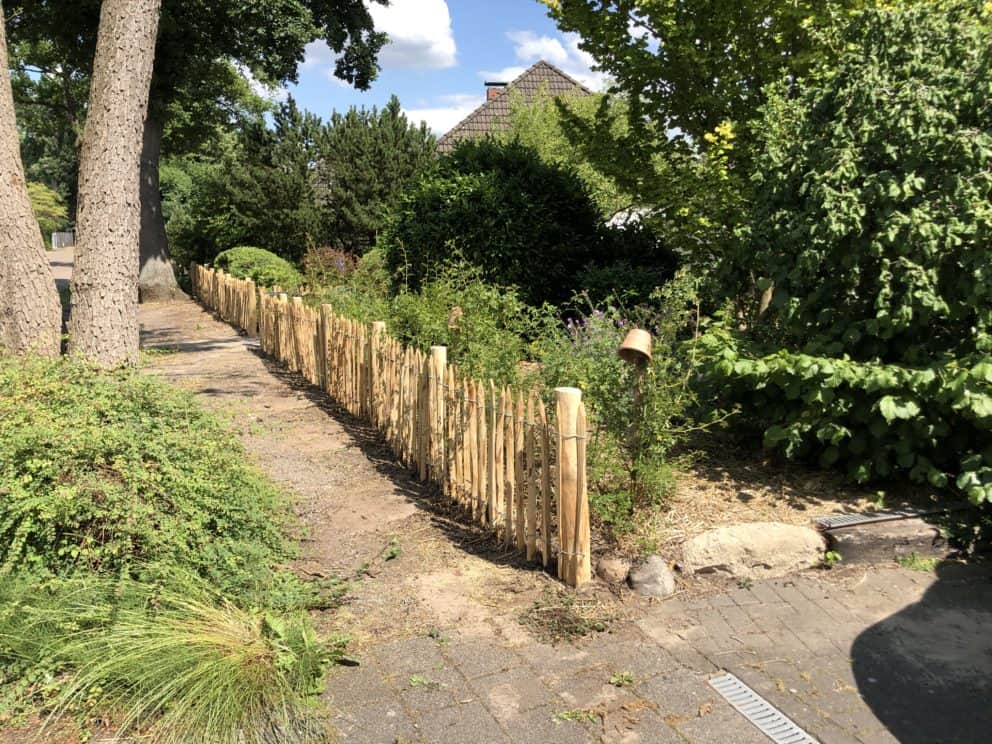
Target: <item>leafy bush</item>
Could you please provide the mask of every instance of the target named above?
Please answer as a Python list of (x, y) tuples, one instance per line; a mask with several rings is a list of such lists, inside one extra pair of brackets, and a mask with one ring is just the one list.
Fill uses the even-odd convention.
[(718, 326), (703, 336), (700, 345), (704, 384), (719, 400), (742, 406), (748, 419), (764, 427), (764, 443), (794, 458), (817, 458), (822, 466), (845, 466), (850, 477), (859, 482), (902, 476), (940, 488), (954, 483), (973, 503), (992, 502), (992, 361), (986, 356), (918, 368), (874, 362), (858, 362), (845, 357), (819, 357), (785, 351), (764, 355), (751, 352), (729, 332)]
[(580, 180), (568, 169), (542, 162), (536, 152), (516, 143), (502, 144), (486, 141), (466, 141), (405, 192), (378, 244), (384, 251), (388, 266), (401, 283), (414, 292), (437, 275), (447, 260), (455, 254), (481, 269), (483, 278), (497, 284), (518, 286), (525, 301), (534, 304), (567, 300), (576, 288), (576, 275), (587, 263), (610, 258), (612, 246), (595, 207)]
[(761, 287), (775, 287), (771, 308), (787, 347), (813, 354), (922, 367), (949, 356), (992, 353), (992, 285), (987, 274), (992, 255), (992, 53), (980, 2), (915, 3), (862, 13), (830, 44), (839, 51), (795, 87), (783, 85), (767, 106), (760, 130), (764, 133), (764, 151), (759, 160), (753, 242), (741, 258), (746, 269), (764, 278)]
[(243, 246), (226, 250), (217, 255), (214, 261), (214, 266), (223, 269), (237, 278), (250, 278), (260, 286), (269, 288), (277, 286), (288, 292), (294, 292), (302, 285), (303, 279), (299, 272), (290, 262), (261, 248)]
[(0, 453), (0, 574), (28, 568), (55, 575), (81, 570), (116, 573), (141, 565), (151, 572), (157, 567), (180, 566), (202, 575), (222, 589), (244, 595), (263, 590), (271, 567), (289, 552), (282, 531), (289, 523), (284, 497), (246, 459), (240, 444), (186, 393), (134, 372), (100, 372), (71, 357), (56, 361), (20, 360), (0, 355)]
[[(633, 526), (632, 518), (638, 510), (661, 505), (673, 479), (667, 456), (689, 429), (686, 413), (695, 400), (689, 381), (692, 365), (689, 352), (680, 342), (690, 326), (696, 281), (685, 274), (681, 274), (653, 295), (653, 304), (626, 308), (611, 304), (600, 310), (592, 306), (554, 331), (549, 329), (533, 345), (544, 387), (549, 391), (558, 386), (576, 386), (582, 389), (595, 438), (589, 448), (590, 505), (594, 516), (618, 533)], [(638, 370), (618, 358), (617, 350), (630, 328), (645, 328), (653, 334), (653, 355), (638, 385)]]
[(490, 284), (484, 281), (479, 270), (463, 263), (445, 267), (438, 278), (425, 284), (419, 293), (403, 292), (392, 300), (388, 327), (393, 335), (426, 351), (431, 345), (447, 345), (449, 360), (464, 371), (480, 379), (494, 379), (502, 384), (517, 381), (520, 373), (520, 363), (528, 358), (528, 341), (536, 336), (544, 325), (554, 322), (550, 313), (527, 306), (513, 289)]
[(315, 306), (326, 303), (331, 305), (335, 313), (367, 323), (389, 319), (391, 315), (390, 301), (391, 293), (391, 280), (381, 251), (373, 249), (361, 257), (356, 263), (352, 272), (340, 280), (311, 286), (306, 301)]
[(51, 247), (51, 233), (65, 227), (68, 222), (68, 211), (65, 200), (59, 193), (42, 183), (34, 182), (27, 182), (27, 189), (34, 215), (39, 225), (46, 246)]
[(246, 742), (319, 740), (320, 729), (309, 703), (322, 688), (326, 666), (341, 653), (341, 641), (318, 642), (304, 613), (277, 614), (239, 608), (194, 577), (173, 572), (162, 585), (82, 576), (38, 582), (38, 577), (0, 577), (0, 658), (7, 674), (21, 674), (27, 683), (45, 684), (65, 671), (73, 675), (51, 692), (49, 724), (70, 712), (109, 711), (122, 736), (141, 732), (158, 742)]
[(329, 246), (308, 248), (303, 259), (303, 270), (308, 285), (312, 287), (319, 286), (332, 286), (344, 283), (354, 271), (357, 265), (357, 258), (347, 251)]

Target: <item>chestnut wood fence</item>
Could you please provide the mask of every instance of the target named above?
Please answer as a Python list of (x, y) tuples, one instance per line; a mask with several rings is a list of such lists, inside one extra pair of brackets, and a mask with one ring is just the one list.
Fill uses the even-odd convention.
[(536, 392), (525, 394), (468, 377), (446, 359), (446, 346), (433, 346), (428, 355), (389, 336), (384, 322), (366, 324), (334, 314), (330, 304), (313, 309), (300, 298), (258, 287), (253, 281), (234, 278), (224, 272), (193, 264), (190, 271), (195, 298), (225, 321), (258, 338), (262, 350), (327, 393), (352, 414), (369, 422), (381, 433), (398, 458), (424, 481), (432, 482), (478, 524), (493, 530), (498, 540), (548, 568), (556, 566), (559, 578), (572, 587), (590, 580), (590, 525), (586, 483), (586, 414), (578, 388), (556, 388), (554, 411), (549, 412)]

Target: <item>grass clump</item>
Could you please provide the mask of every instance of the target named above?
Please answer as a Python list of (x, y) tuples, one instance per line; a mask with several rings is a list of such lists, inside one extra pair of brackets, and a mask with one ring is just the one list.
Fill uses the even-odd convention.
[(51, 712), (45, 726), (57, 723), (65, 714), (98, 709), (115, 722), (120, 735), (142, 732), (152, 740), (166, 744), (191, 741), (229, 742), (302, 741), (320, 739), (321, 726), (307, 701), (322, 688), (325, 667), (341, 653), (341, 642), (319, 642), (303, 612), (281, 614), (244, 609), (216, 593), (201, 579), (176, 572), (161, 584), (91, 577), (50, 580), (40, 586), (11, 576), (0, 581), (0, 657), (35, 665), (35, 679), (51, 678), (67, 670), (74, 674), (47, 702)]
[(295, 292), (303, 284), (303, 277), (293, 264), (273, 253), (257, 247), (241, 246), (222, 251), (214, 258), (214, 266), (224, 270), (236, 277), (244, 279), (251, 278), (258, 286), (266, 288), (278, 287), (287, 292)]

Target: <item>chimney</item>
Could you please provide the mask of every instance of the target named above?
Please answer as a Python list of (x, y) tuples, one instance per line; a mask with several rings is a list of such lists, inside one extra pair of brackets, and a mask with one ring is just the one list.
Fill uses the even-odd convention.
[(492, 100), (504, 90), (507, 86), (507, 82), (498, 82), (486, 81), (485, 83), (487, 94), (487, 102)]

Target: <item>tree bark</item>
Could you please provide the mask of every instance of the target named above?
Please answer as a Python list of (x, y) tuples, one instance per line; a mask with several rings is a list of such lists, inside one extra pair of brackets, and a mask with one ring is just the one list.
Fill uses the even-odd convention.
[(154, 58), (161, 0), (103, 0), (97, 41), (87, 119), (84, 130), (80, 165), (76, 260), (72, 288), (72, 304), (69, 324), (70, 347), (101, 366), (110, 367), (136, 363), (139, 349), (138, 300), (140, 208), (140, 158)]
[(169, 258), (168, 243), (162, 211), (159, 176), (161, 146), (163, 131), (163, 124), (150, 114), (145, 121), (141, 159), (140, 188), (141, 211), (140, 244), (139, 297), (141, 302), (152, 302), (169, 301), (184, 295), (177, 285), (173, 266)]
[(0, 346), (16, 354), (34, 353), (51, 357), (59, 355), (61, 330), (61, 306), (38, 223), (33, 213), (27, 190), (21, 157), (10, 79), (3, 7), (0, 3)]

